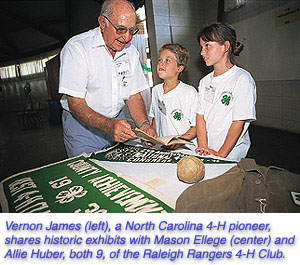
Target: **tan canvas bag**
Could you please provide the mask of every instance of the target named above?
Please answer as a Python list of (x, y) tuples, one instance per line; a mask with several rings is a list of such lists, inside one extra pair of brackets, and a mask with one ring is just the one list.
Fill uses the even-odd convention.
[(188, 188), (180, 195), (176, 202), (175, 212), (187, 212), (191, 213), (198, 212), (238, 213), (255, 212), (300, 212), (300, 175), (288, 171), (274, 166), (265, 167), (257, 165), (253, 159), (246, 158), (241, 160), (237, 165), (225, 173), (213, 179), (206, 180), (199, 182)]

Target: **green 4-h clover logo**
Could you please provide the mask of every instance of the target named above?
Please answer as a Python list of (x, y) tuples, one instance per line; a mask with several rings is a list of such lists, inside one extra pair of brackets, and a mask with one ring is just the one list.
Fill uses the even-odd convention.
[(59, 192), (57, 196), (56, 197), (57, 201), (54, 202), (62, 204), (68, 203), (72, 201), (76, 198), (79, 198), (85, 196), (88, 191), (84, 190), (85, 189), (81, 186), (74, 186), (67, 190)]
[(221, 101), (224, 105), (228, 106), (230, 102), (231, 97), (226, 95), (224, 95)]
[(232, 98), (232, 93), (230, 92), (223, 92), (223, 95), (221, 100), (222, 104), (225, 104), (223, 105), (228, 106), (233, 97)]
[(179, 121), (183, 118), (183, 114), (181, 109), (175, 109), (171, 112), (171, 115), (175, 120)]
[(180, 121), (182, 117), (181, 118), (181, 113), (177, 112), (176, 111), (173, 115), (173, 118), (179, 121)]

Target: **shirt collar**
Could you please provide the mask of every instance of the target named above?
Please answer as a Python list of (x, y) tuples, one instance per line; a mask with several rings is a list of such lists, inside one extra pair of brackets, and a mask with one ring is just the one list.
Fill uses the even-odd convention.
[[(166, 97), (171, 97), (180, 92), (182, 86), (182, 82), (183, 81), (179, 80), (179, 84), (174, 88), (165, 94), (163, 94), (165, 98)], [(162, 85), (162, 93), (164, 93), (163, 88), (163, 82)]]
[(100, 30), (100, 27), (97, 27), (95, 30), (95, 35), (93, 43), (93, 47), (105, 46), (105, 44), (102, 34)]
[[(93, 42), (93, 48), (100, 47), (106, 47), (107, 51), (109, 52), (107, 48), (101, 32), (100, 27), (97, 27), (95, 30), (95, 36)], [(130, 44), (121, 51), (117, 52), (114, 58), (115, 61), (121, 57), (126, 54), (126, 49)]]

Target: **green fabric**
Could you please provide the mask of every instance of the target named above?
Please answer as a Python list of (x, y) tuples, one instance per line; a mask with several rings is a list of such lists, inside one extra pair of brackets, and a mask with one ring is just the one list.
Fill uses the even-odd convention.
[(2, 210), (6, 212), (62, 212), (66, 213), (71, 212), (112, 212), (116, 213), (129, 212), (173, 212), (173, 209), (165, 203), (153, 195), (143, 190), (146, 184), (135, 182), (134, 184), (94, 163), (88, 158), (84, 156), (80, 156), (75, 158), (66, 160), (52, 165), (18, 174), (6, 179), (2, 183), (0, 192), (1, 198)]
[[(173, 152), (162, 150), (157, 150), (149, 148), (146, 148), (138, 146), (132, 146), (121, 143), (106, 151), (97, 153), (91, 155), (91, 158), (96, 159), (102, 161), (121, 162), (142, 163), (176, 163), (180, 161), (183, 157), (190, 156), (179, 152)], [(206, 164), (226, 164), (237, 163), (235, 162), (222, 160), (220, 159), (207, 158), (195, 156), (200, 159)]]
[(175, 212), (187, 213), (196, 212), (222, 212), (237, 213), (264, 212), (268, 213), (275, 212), (300, 212), (300, 175), (288, 171), (274, 166), (265, 167), (257, 165), (253, 159), (243, 159), (234, 167), (225, 173), (215, 178), (199, 182), (188, 188), (179, 196), (176, 202)]
[(151, 69), (151, 67), (147, 67), (147, 64), (142, 64), (142, 68), (147, 71), (149, 72), (153, 71)]

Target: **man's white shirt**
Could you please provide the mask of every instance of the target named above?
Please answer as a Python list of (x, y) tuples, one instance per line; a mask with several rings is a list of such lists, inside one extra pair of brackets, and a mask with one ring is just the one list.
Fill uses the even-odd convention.
[[(148, 88), (148, 84), (142, 71), (139, 60), (139, 53), (133, 45), (129, 45), (121, 51), (116, 53), (115, 58), (112, 57), (107, 48), (104, 41), (99, 27), (98, 27), (87, 32), (77, 35), (70, 39), (61, 51), (61, 63), (60, 70), (59, 93), (66, 94), (75, 97), (84, 98), (91, 109), (107, 117), (113, 118), (117, 116), (124, 105), (124, 101), (128, 99), (132, 95), (142, 91)], [(68, 110), (66, 98), (62, 103), (63, 108)]]

